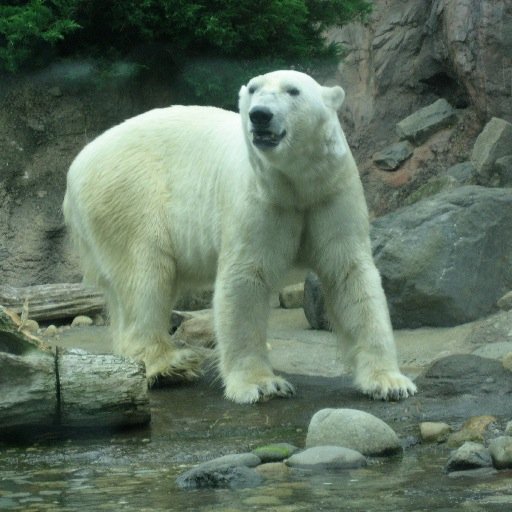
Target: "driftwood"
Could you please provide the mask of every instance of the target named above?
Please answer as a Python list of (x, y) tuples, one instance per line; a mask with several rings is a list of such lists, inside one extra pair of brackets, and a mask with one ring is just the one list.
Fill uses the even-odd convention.
[(78, 283), (63, 283), (57, 284), (38, 285), (21, 288), (4, 285), (0, 286), (0, 305), (10, 309), (21, 315), (24, 304), (28, 304), (30, 318), (34, 320), (50, 320), (74, 317), (78, 315), (92, 315), (102, 312), (105, 306), (105, 302), (103, 294), (95, 288)]
[(75, 427), (116, 427), (147, 424), (150, 420), (150, 411), (145, 370), (143, 365), (124, 358), (112, 355), (93, 355), (81, 350), (62, 350), (52, 347), (20, 329), (21, 319), (14, 313), (0, 306), (0, 430), (11, 430), (23, 427), (62, 428)]

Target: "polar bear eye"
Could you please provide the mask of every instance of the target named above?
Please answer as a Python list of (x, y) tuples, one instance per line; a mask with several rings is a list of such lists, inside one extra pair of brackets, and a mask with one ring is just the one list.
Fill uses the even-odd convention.
[(300, 93), (299, 89), (298, 89), (294, 87), (291, 87), (287, 89), (287, 93), (291, 96), (298, 96)]
[(256, 87), (255, 86), (251, 86), (249, 87), (248, 88), (248, 93), (252, 95), (256, 91)]

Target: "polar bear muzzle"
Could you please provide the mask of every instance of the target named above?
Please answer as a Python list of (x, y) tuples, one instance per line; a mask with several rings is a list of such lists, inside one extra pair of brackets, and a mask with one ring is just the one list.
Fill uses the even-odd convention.
[(253, 144), (260, 149), (267, 149), (277, 147), (286, 134), (286, 130), (279, 131), (273, 122), (274, 118), (274, 115), (268, 107), (260, 106), (251, 109), (249, 113), (249, 117), (251, 124), (250, 130), (253, 136)]

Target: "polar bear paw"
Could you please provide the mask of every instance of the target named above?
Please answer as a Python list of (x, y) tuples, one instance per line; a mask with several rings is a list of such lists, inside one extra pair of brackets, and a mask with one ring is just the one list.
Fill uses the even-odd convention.
[(358, 375), (355, 380), (355, 385), (365, 394), (373, 399), (377, 399), (395, 401), (403, 399), (414, 395), (417, 390), (416, 386), (412, 381), (397, 370), (391, 371), (377, 370), (363, 375)]
[(205, 359), (205, 355), (203, 350), (195, 348), (172, 348), (158, 358), (148, 358), (144, 361), (146, 365), (146, 375), (150, 386), (161, 385), (175, 381), (190, 381), (198, 378), (202, 373), (202, 365)]
[(295, 394), (294, 387), (287, 381), (281, 377), (273, 375), (257, 376), (251, 375), (244, 372), (233, 372), (224, 379), (225, 383), (225, 397), (233, 402), (241, 404), (249, 404), (267, 401), (274, 397), (289, 397)]

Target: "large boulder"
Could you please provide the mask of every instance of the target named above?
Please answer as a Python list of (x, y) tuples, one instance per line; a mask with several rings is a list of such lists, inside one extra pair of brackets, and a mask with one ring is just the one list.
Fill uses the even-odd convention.
[(449, 326), (468, 322), (484, 316), (493, 311), (499, 298), (512, 288), (512, 191), (508, 189), (493, 189), (475, 186), (466, 186), (442, 193), (391, 213), (374, 221), (372, 227), (372, 241), (375, 261), (381, 273), (384, 287), (387, 295), (393, 323), (396, 328), (411, 328), (423, 326)]

